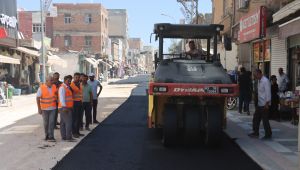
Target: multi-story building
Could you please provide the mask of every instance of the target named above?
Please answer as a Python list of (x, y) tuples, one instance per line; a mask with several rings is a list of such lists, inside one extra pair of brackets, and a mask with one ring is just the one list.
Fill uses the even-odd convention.
[(221, 0), (223, 1), (217, 0), (212, 0), (212, 4), (213, 10), (212, 8), (213, 13), (212, 18), (212, 23), (215, 24), (220, 24), (224, 25), (224, 29), (221, 33), (222, 38), (223, 42), (218, 43), (218, 51), (220, 54), (220, 59), (223, 66), (225, 68), (228, 70), (232, 70), (236, 69), (238, 65), (237, 50), (237, 45), (233, 42), (229, 45), (233, 46), (231, 51), (226, 51), (224, 45), (224, 41), (227, 37), (230, 38), (232, 33), (231, 28), (233, 25), (233, 20), (232, 22), (233, 16), (233, 0)]
[(129, 38), (128, 41), (129, 47), (127, 57), (127, 62), (128, 66), (130, 69), (129, 73), (134, 73), (138, 72), (138, 67), (139, 69), (138, 62), (142, 51), (143, 43), (141, 39), (142, 38)]
[(143, 48), (143, 52), (145, 55), (145, 70), (147, 73), (151, 73), (154, 72), (154, 48), (151, 46), (144, 46)]
[[(0, 4), (0, 81), (5, 80), (9, 77), (13, 79), (16, 75), (15, 73), (16, 65), (20, 65), (20, 58), (16, 58), (14, 54), (15, 54), (13, 48), (17, 47), (17, 34), (18, 30), (17, 25), (17, 17), (16, 0), (11, 0), (13, 1), (1, 1)], [(9, 81), (8, 83), (13, 83)]]
[(0, 4), (0, 81), (4, 80), (5, 81), (11, 84), (16, 88), (22, 88), (22, 93), (29, 93), (32, 91), (32, 87), (35, 82), (39, 82), (39, 75), (38, 77), (39, 69), (39, 56), (38, 52), (23, 47), (19, 47), (20, 43), (20, 39), (22, 36), (18, 29), (19, 24), (17, 18), (17, 6), (15, 0), (9, 1), (1, 1)]
[(108, 17), (107, 10), (100, 4), (71, 4), (58, 3), (52, 5), (57, 8), (57, 16), (53, 18), (53, 37), (52, 35), (53, 42), (53, 46), (59, 48), (59, 50), (69, 50), (82, 51), (86, 52), (90, 54), (98, 54), (102, 55), (105, 48), (105, 45), (108, 41)]
[(141, 38), (130, 38), (128, 39), (129, 49), (132, 49), (141, 50), (143, 46), (143, 42), (142, 42)]
[[(219, 1), (213, 0), (213, 23), (218, 23), (222, 24), (226, 27), (222, 33), (223, 37), (230, 37), (234, 43), (232, 46), (232, 52), (236, 52), (236, 57), (238, 60), (237, 65), (246, 67), (247, 70), (253, 70), (257, 68), (261, 69), (266, 76), (278, 75), (278, 68), (282, 67), (292, 80), (291, 88), (295, 90), (295, 87), (300, 85), (296, 80), (298, 67), (296, 63), (299, 61), (297, 57), (298, 53), (297, 47), (299, 43), (299, 34), (300, 26), (297, 22), (300, 15), (300, 4), (299, 0), (227, 0)], [(232, 56), (227, 55), (227, 59)]]
[[(80, 71), (88, 74), (92, 72), (98, 74), (99, 67), (95, 59), (99, 59), (107, 57), (107, 48), (109, 40), (108, 37), (108, 13), (106, 9), (100, 4), (92, 3), (86, 4), (82, 3), (78, 4), (66, 3), (55, 3), (53, 5), (57, 12), (53, 16), (51, 19), (50, 16), (48, 22), (53, 26), (53, 30), (46, 30), (52, 34), (52, 44), (54, 48), (58, 48), (61, 53), (71, 51), (77, 51), (79, 54)], [(103, 61), (100, 65), (103, 66)]]
[(108, 22), (109, 34), (109, 38), (114, 39), (114, 40), (118, 39), (122, 41), (122, 50), (121, 57), (120, 55), (122, 61), (117, 64), (119, 64), (118, 66), (121, 70), (126, 64), (126, 58), (128, 50), (128, 17), (126, 9), (108, 9)]

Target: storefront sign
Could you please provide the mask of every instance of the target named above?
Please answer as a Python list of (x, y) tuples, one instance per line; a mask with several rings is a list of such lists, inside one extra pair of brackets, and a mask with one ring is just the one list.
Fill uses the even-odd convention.
[(0, 39), (5, 38), (7, 38), (7, 33), (5, 29), (6, 28), (0, 27), (0, 28)]
[(0, 24), (5, 26), (7, 27), (16, 28), (17, 22), (17, 20), (15, 16), (11, 17), (4, 14), (0, 14)]
[(266, 29), (266, 12), (265, 7), (260, 7), (260, 9), (241, 18), (240, 21), (240, 27), (238, 39), (240, 43), (246, 42), (259, 38), (265, 37)]

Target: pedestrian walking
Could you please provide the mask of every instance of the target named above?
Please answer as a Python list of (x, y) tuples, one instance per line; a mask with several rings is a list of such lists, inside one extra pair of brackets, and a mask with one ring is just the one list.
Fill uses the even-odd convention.
[(83, 136), (83, 134), (80, 134), (79, 130), (82, 123), (83, 110), (82, 107), (82, 86), (80, 83), (80, 73), (75, 73), (74, 76), (73, 80), (70, 86), (73, 92), (73, 103), (74, 103), (72, 115), (72, 129), (73, 137), (75, 138), (79, 138), (79, 136)]
[(279, 74), (278, 81), (279, 92), (282, 92), (283, 93), (287, 91), (288, 90), (288, 86), (289, 80), (287, 76), (283, 71), (283, 68), (279, 68), (278, 71)]
[(243, 110), (245, 112), (249, 115), (250, 115), (249, 106), (250, 100), (251, 102), (252, 84), (251, 75), (249, 72), (248, 73), (244, 67), (241, 67), (240, 70), (240, 74), (238, 78), (239, 89), (240, 93), (239, 98), (239, 112), (241, 115)]
[[(89, 73), (89, 79), (88, 84), (92, 87), (93, 101), (93, 122), (94, 124), (98, 124), (99, 122), (97, 120), (97, 112), (98, 98), (103, 88), (101, 84), (98, 80), (95, 80), (95, 76), (92, 72), (90, 75)], [(99, 90), (98, 92), (98, 88), (99, 86)]]
[(70, 75), (64, 77), (64, 83), (60, 86), (58, 94), (59, 94), (59, 102), (58, 106), (60, 115), (60, 128), (61, 136), (63, 140), (67, 140), (71, 142), (75, 140), (72, 137), (72, 119), (73, 99), (73, 95), (70, 86), (70, 84), (72, 80), (72, 76)]
[[(56, 71), (53, 75), (53, 84), (55, 84), (56, 88), (59, 89), (59, 88), (62, 83), (59, 79), (60, 79), (60, 74), (57, 72)], [(56, 107), (55, 116), (55, 120), (54, 125), (55, 129), (60, 129), (56, 126), (61, 124), (58, 122), (58, 101), (57, 99)]]
[(278, 94), (279, 90), (277, 82), (277, 79), (275, 75), (272, 75), (270, 79), (271, 81), (271, 98), (270, 115), (270, 119), (279, 120), (280, 120), (280, 118), (278, 108), (279, 102), (279, 98)]
[(83, 109), (85, 116), (86, 119), (85, 124), (85, 129), (89, 131), (90, 130), (89, 126), (92, 122), (92, 117), (91, 113), (93, 104), (93, 100), (92, 87), (87, 83), (88, 79), (88, 76), (86, 75), (84, 75), (82, 79), (82, 93), (83, 97), (82, 99)]
[(249, 134), (249, 137), (258, 138), (259, 136), (259, 128), (261, 120), (263, 121), (264, 131), (265, 129), (265, 135), (262, 139), (270, 139), (272, 136), (272, 132), (269, 121), (269, 107), (271, 104), (271, 86), (269, 81), (262, 73), (260, 69), (256, 70), (255, 77), (258, 81), (257, 90), (258, 101), (256, 109), (253, 118), (253, 133)]
[(51, 142), (55, 142), (54, 134), (55, 116), (56, 107), (57, 99), (57, 91), (56, 87), (53, 83), (53, 78), (52, 76), (48, 76), (47, 78), (46, 76), (46, 80), (45, 84), (41, 84), (37, 92), (37, 96), (36, 101), (37, 101), (38, 113), (43, 116), (43, 121), (45, 136), (45, 140)]

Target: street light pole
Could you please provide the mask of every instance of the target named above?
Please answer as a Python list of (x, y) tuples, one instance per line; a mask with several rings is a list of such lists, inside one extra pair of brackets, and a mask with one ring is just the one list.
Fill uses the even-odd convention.
[(46, 78), (46, 68), (45, 63), (46, 65), (45, 58), (45, 53), (44, 38), (44, 28), (45, 30), (44, 23), (44, 11), (43, 4), (44, 4), (43, 0), (40, 0), (41, 16), (41, 55), (43, 67), (42, 70), (42, 82), (44, 82), (45, 84), (46, 80), (45, 82)]
[(165, 16), (171, 18), (176, 25), (176, 21), (174, 17), (164, 13), (161, 13), (162, 16)]

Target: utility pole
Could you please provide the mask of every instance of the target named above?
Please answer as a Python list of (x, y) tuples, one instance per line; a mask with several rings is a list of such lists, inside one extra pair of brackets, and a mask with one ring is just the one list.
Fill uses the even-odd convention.
[(44, 38), (44, 28), (45, 30), (44, 23), (44, 5), (43, 7), (44, 3), (43, 0), (40, 0), (41, 16), (41, 55), (43, 67), (42, 70), (42, 82), (44, 82), (45, 84), (46, 80), (46, 68), (45, 64), (46, 66), (45, 57), (45, 53)]

